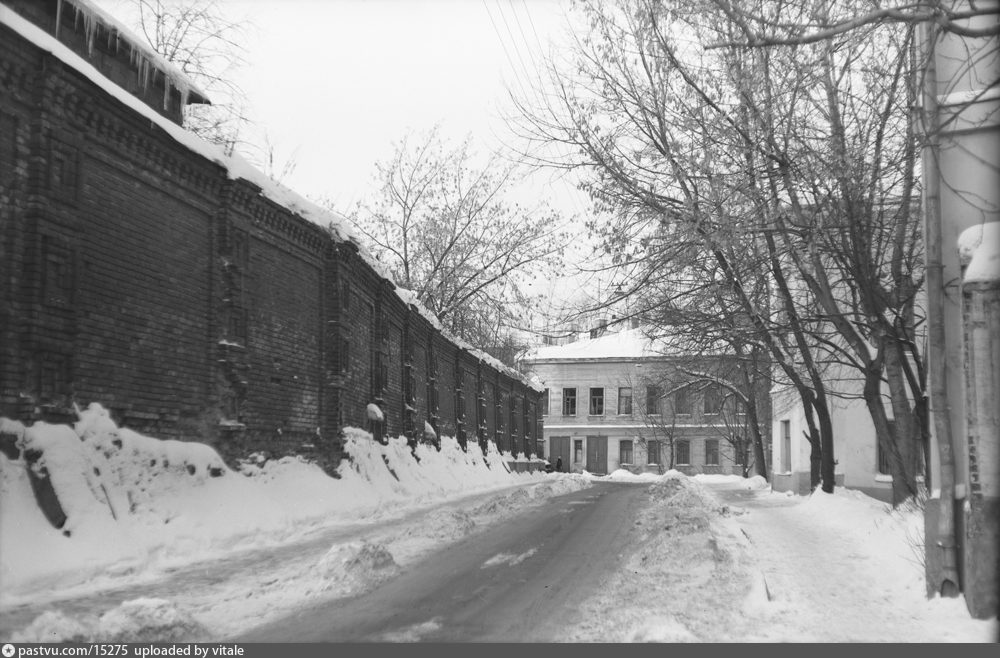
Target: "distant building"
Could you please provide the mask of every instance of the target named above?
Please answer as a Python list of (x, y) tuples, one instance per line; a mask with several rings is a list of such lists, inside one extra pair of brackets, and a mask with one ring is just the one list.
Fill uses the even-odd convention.
[[(857, 490), (888, 503), (892, 496), (892, 477), (889, 470), (888, 457), (879, 445), (873, 421), (861, 394), (862, 382), (847, 378), (839, 379), (831, 373), (827, 382), (832, 394), (828, 399), (835, 440), (835, 485)], [(810, 493), (810, 464), (811, 446), (806, 437), (808, 429), (801, 400), (794, 389), (783, 388), (772, 391), (773, 422), (771, 435), (773, 450), (771, 465), (771, 483), (774, 491), (789, 491), (802, 495)]]
[(621, 468), (636, 472), (663, 472), (671, 468), (687, 473), (741, 473), (749, 442), (745, 415), (727, 388), (710, 382), (700, 374), (724, 377), (727, 368), (735, 367), (730, 356), (696, 356), (674, 353), (646, 337), (642, 329), (602, 327), (591, 337), (560, 345), (539, 347), (524, 358), (523, 365), (546, 390), (542, 399), (544, 454), (554, 465), (560, 457), (562, 471), (604, 474)]

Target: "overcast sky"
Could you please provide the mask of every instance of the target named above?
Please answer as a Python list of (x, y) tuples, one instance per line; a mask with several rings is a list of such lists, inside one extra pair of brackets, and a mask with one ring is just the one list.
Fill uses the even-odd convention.
[(393, 143), (411, 129), (422, 131), (440, 123), (442, 134), (458, 140), (470, 133), (483, 148), (496, 147), (507, 136), (503, 117), (509, 110), (507, 86), (527, 85), (526, 74), (541, 62), (543, 47), (563, 29), (565, 3), (535, 0), (408, 0), (297, 0), (229, 0), (235, 11), (242, 11), (255, 26), (248, 40), (247, 65), (236, 74), (249, 98), (252, 115), (276, 146), (279, 159), (294, 156), (296, 169), (286, 182), (306, 194), (328, 196), (344, 210), (368, 192), (374, 163), (391, 155)]
[[(246, 21), (245, 64), (229, 73), (247, 95), (249, 116), (255, 124), (249, 139), (261, 146), (266, 138), (274, 147), (277, 166), (291, 159), (296, 167), (281, 182), (309, 198), (330, 200), (344, 213), (374, 191), (374, 164), (391, 156), (395, 143), (409, 131), (423, 132), (438, 124), (441, 134), (456, 143), (470, 134), (480, 151), (498, 148), (512, 139), (504, 118), (512, 112), (509, 93), (532, 94), (529, 81), (550, 51), (566, 44), (570, 9), (569, 0), (217, 0), (230, 21)], [(566, 215), (584, 216), (587, 206), (586, 197), (552, 172), (540, 172), (520, 194), (541, 196)], [(95, 0), (126, 25), (134, 25), (133, 0)]]

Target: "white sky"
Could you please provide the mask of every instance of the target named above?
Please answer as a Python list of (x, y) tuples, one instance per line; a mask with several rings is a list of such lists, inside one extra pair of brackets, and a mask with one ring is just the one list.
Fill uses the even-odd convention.
[[(249, 134), (250, 141), (263, 145), (267, 139), (274, 147), (278, 165), (291, 158), (296, 168), (282, 182), (310, 199), (329, 198), (344, 212), (370, 192), (375, 163), (392, 155), (394, 143), (410, 131), (424, 132), (438, 124), (444, 137), (457, 142), (469, 134), (482, 152), (511, 142), (504, 116), (511, 112), (508, 88), (531, 95), (529, 77), (535, 75), (550, 47), (565, 41), (569, 2), (560, 0), (219, 0), (219, 5), (233, 22), (247, 22), (244, 65), (228, 74), (247, 94), (250, 117), (258, 132)], [(96, 0), (98, 4), (128, 25), (133, 25), (133, 0)], [(585, 210), (584, 198), (559, 181), (555, 193), (568, 214)], [(538, 185), (546, 188), (552, 174), (541, 174)]]

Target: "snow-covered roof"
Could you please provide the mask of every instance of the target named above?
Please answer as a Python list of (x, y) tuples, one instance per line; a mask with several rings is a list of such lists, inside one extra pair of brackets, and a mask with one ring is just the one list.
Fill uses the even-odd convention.
[(171, 87), (176, 89), (182, 94), (182, 105), (187, 103), (192, 96), (199, 102), (210, 102), (208, 95), (180, 68), (158, 53), (117, 19), (90, 0), (57, 0), (57, 19), (68, 11), (68, 6), (72, 6), (74, 13), (74, 24), (82, 23), (88, 46), (92, 51), (99, 24), (103, 27), (116, 39), (117, 44), (123, 42), (128, 46), (133, 63), (140, 69), (140, 79), (147, 79), (150, 67), (163, 74), (168, 93)]
[(634, 329), (627, 329), (593, 338), (584, 339), (563, 345), (541, 347), (528, 354), (524, 359), (532, 362), (569, 359), (627, 359), (661, 357), (676, 353), (668, 345), (661, 341), (651, 339), (641, 327)]
[[(54, 37), (4, 5), (0, 4), (0, 22), (41, 49), (48, 51), (113, 97), (156, 125), (182, 146), (223, 167), (231, 179), (242, 179), (259, 188), (261, 195), (308, 221), (324, 228), (331, 228), (338, 240), (353, 243), (358, 249), (359, 256), (383, 278), (392, 282), (392, 276), (363, 244), (348, 219), (339, 213), (323, 208), (272, 179), (238, 154), (227, 155), (219, 145), (208, 142), (159, 114), (139, 99), (106, 77), (92, 65)], [(500, 361), (450, 334), (441, 325), (437, 318), (419, 302), (413, 292), (396, 287), (396, 294), (406, 303), (412, 306), (453, 342), (506, 375), (539, 392), (543, 389)], [(94, 8), (93, 16), (110, 23), (115, 20), (85, 0), (71, 0), (79, 5)]]

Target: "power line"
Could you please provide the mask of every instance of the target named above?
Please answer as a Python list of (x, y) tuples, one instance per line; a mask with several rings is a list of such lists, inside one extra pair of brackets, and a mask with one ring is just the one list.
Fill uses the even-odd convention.
[[(506, 16), (506, 12), (503, 11), (502, 4), (498, 1), (497, 8), (501, 15), (507, 32), (510, 37), (512, 47), (515, 52), (527, 79), (537, 102), (539, 100), (536, 86), (530, 83), (532, 76), (521, 55), (521, 49), (518, 45), (509, 24)], [(534, 65), (534, 59), (532, 56), (532, 62)], [(522, 30), (522, 41), (523, 39), (523, 32)], [(513, 5), (511, 9), (513, 12)], [(527, 49), (530, 51), (530, 47)]]
[(482, 1), (489, 17), (491, 23), (500, 43), (508, 63), (514, 75), (515, 80), (523, 96), (527, 97), (522, 83), (516, 67), (508, 50), (506, 43), (501, 34), (490, 10), (486, 0)]

